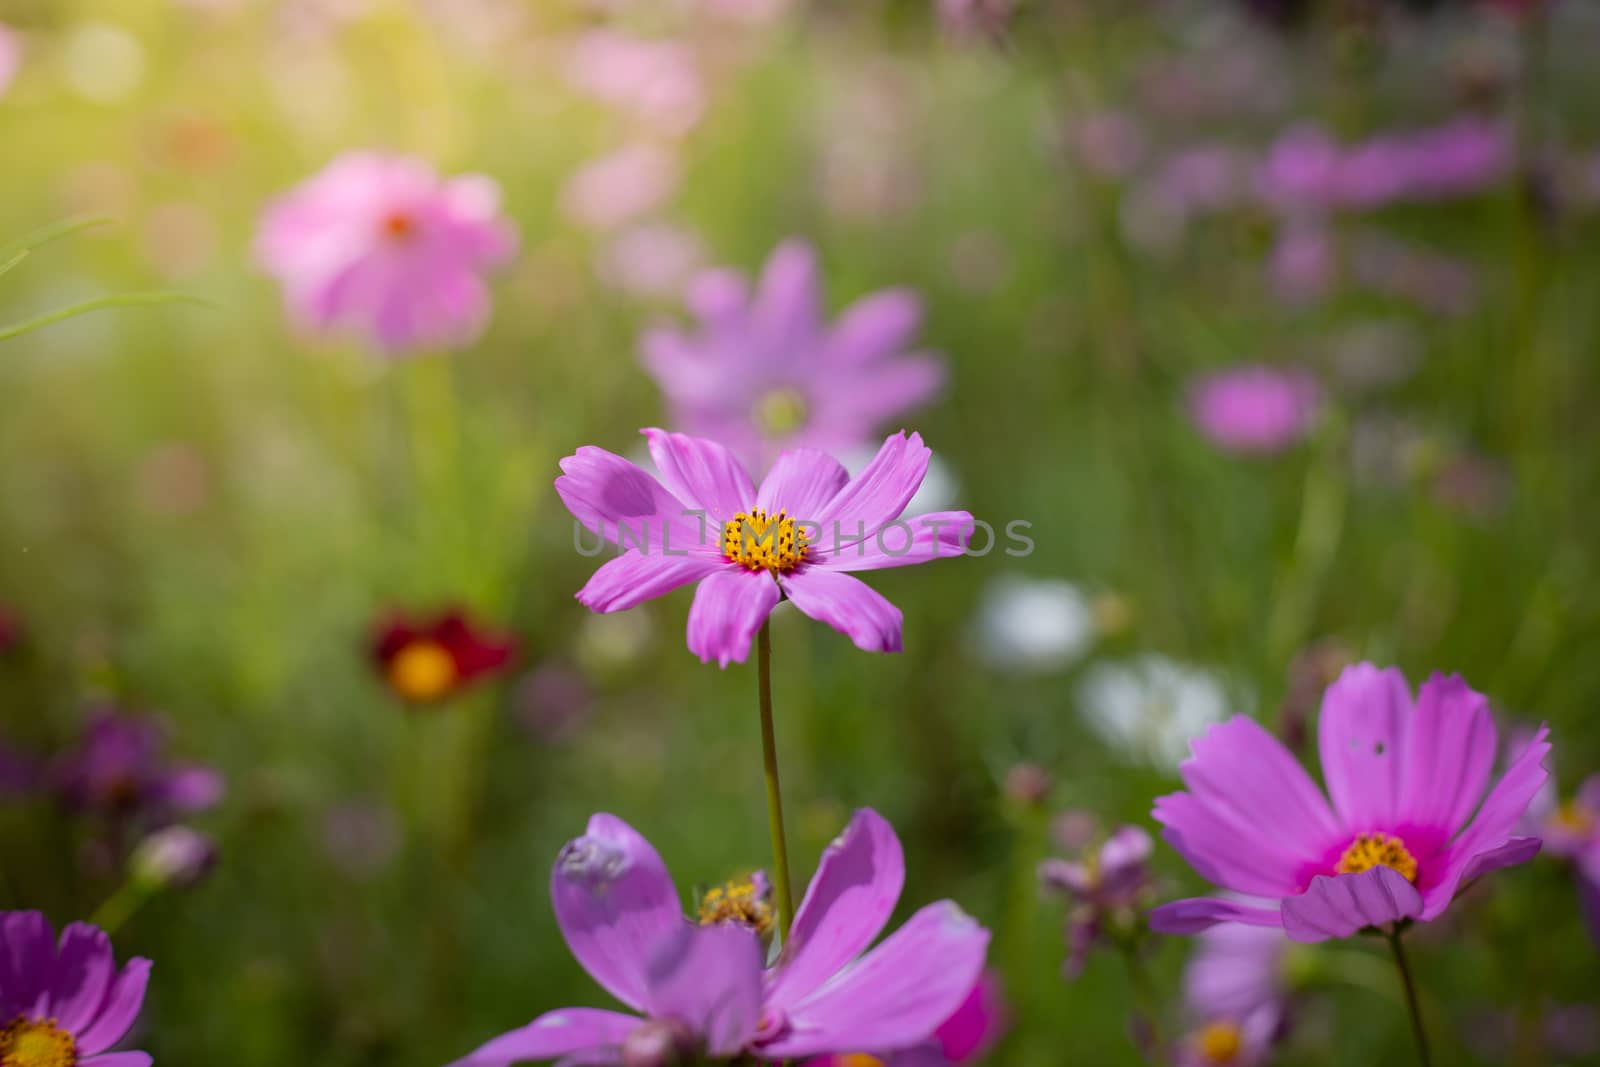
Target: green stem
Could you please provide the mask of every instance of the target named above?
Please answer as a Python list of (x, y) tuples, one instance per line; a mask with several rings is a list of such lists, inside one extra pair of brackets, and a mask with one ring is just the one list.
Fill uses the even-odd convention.
[[(1118, 946), (1125, 963), (1133, 993), (1136, 1025), (1142, 1024), (1145, 1029), (1139, 1050), (1151, 1064), (1162, 1065), (1167, 1064), (1167, 1052), (1160, 1014), (1160, 1001), (1139, 953), (1137, 944), (1127, 939), (1119, 939)], [(1143, 1046), (1142, 1041), (1148, 1041), (1148, 1047)]]
[(1421, 1067), (1431, 1067), (1431, 1058), (1416, 987), (1403, 949), (1400, 931), (1396, 929), (1386, 935), (1391, 947), (1406, 998), (1409, 1015)]
[(770, 622), (764, 622), (758, 634), (758, 684), (765, 778), (770, 829), (774, 858), (774, 880), (780, 934), (786, 947), (793, 916), (793, 901), (785, 835), (772, 709), (771, 680)]
[(149, 897), (148, 886), (137, 878), (129, 878), (108, 898), (96, 909), (90, 919), (91, 924), (98, 927), (108, 935), (113, 934), (142, 907)]

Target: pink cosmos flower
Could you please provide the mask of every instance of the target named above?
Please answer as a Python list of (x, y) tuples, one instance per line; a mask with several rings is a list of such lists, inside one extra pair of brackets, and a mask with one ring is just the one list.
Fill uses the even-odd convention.
[(672, 38), (648, 39), (609, 29), (596, 29), (583, 33), (570, 49), (565, 72), (573, 87), (612, 107), (625, 112), (656, 129), (669, 134), (684, 134), (700, 121), (706, 110), (707, 96), (704, 80), (689, 44)]
[(1571, 867), (1577, 884), (1580, 909), (1594, 941), (1600, 946), (1600, 774), (1588, 776), (1569, 801), (1561, 802), (1552, 781), (1533, 801), (1525, 828), (1541, 837), (1549, 853), (1567, 862)]
[(989, 934), (947, 900), (924, 907), (875, 949), (867, 949), (892, 914), (904, 881), (903, 853), (891, 826), (874, 812), (863, 808), (825, 851), (792, 926), (789, 942), (771, 969), (762, 967), (762, 935), (770, 930), (771, 912), (750, 883), (732, 884), (702, 897), (698, 924), (685, 917), (667, 867), (651, 844), (619, 818), (601, 813), (590, 818), (586, 833), (564, 846), (551, 877), (555, 915), (571, 951), (601, 986), (640, 1015), (585, 1008), (556, 1010), (487, 1043), (454, 1067), (501, 1067), (522, 1061), (561, 1058), (566, 1062), (648, 1061), (652, 1054), (704, 1052), (717, 1059), (745, 1052), (769, 1061), (855, 1048), (905, 1048), (923, 1042), (964, 1001), (982, 969)]
[(1256, 1067), (1267, 1062), (1282, 1026), (1287, 996), (1283, 963), (1290, 943), (1281, 930), (1227, 923), (1202, 932), (1183, 976), (1184, 1010), (1191, 1027), (1176, 1051), (1179, 1067)]
[(7, 1064), (74, 1064), (78, 1067), (149, 1067), (153, 1059), (146, 1052), (107, 1052), (128, 1033), (142, 1006), (151, 965), (148, 959), (134, 958), (118, 971), (109, 938), (102, 930), (84, 923), (72, 923), (62, 933), (58, 943), (48, 920), (39, 912), (0, 912), (0, 1062)]
[(657, 208), (675, 192), (681, 179), (681, 169), (676, 155), (666, 148), (640, 141), (581, 165), (569, 178), (562, 192), (562, 207), (568, 217), (582, 225), (603, 230), (618, 227)]
[(518, 242), (513, 225), (499, 213), (499, 187), (488, 177), (473, 174), (443, 181), (429, 165), (412, 157), (352, 151), (268, 206), (257, 237), (257, 255), (264, 268), (280, 280), (290, 315), (304, 327), (319, 332), (346, 330), (361, 334), (390, 356), (428, 348), (465, 346), (480, 334), (490, 314), (490, 297), (482, 275), (511, 259)]
[(587, 446), (561, 461), (563, 475), (554, 482), (560, 497), (584, 529), (619, 547), (620, 555), (599, 567), (576, 599), (598, 613), (620, 612), (687, 584), (698, 583), (687, 626), (687, 647), (705, 662), (745, 662), (752, 638), (781, 600), (844, 634), (865, 651), (900, 651), (902, 612), (848, 572), (917, 564), (961, 553), (976, 524), (969, 512), (934, 512), (904, 521), (899, 517), (926, 475), (931, 453), (917, 433), (890, 435), (873, 460), (853, 479), (833, 457), (810, 448), (782, 452), (758, 490), (746, 470), (722, 443), (656, 429), (645, 429), (656, 477), (609, 451)]
[(773, 251), (754, 290), (744, 277), (728, 268), (704, 273), (689, 287), (688, 304), (700, 325), (692, 334), (669, 326), (648, 331), (641, 339), (641, 359), (664, 393), (674, 424), (691, 433), (726, 443), (751, 470), (764, 469), (782, 448), (805, 446), (839, 454), (867, 443), (882, 424), (930, 400), (944, 383), (944, 367), (930, 355), (906, 352), (922, 320), (919, 300), (907, 290), (893, 289), (870, 294), (847, 309), (831, 326), (823, 317), (817, 259), (811, 247), (792, 239)]
[(1321, 412), (1322, 392), (1315, 379), (1303, 371), (1248, 364), (1203, 377), (1189, 391), (1189, 413), (1196, 427), (1216, 445), (1230, 452), (1268, 454), (1283, 451), (1309, 434)]
[(1528, 861), (1540, 849), (1539, 839), (1514, 834), (1547, 776), (1541, 762), (1551, 749), (1542, 727), (1485, 797), (1499, 741), (1487, 700), (1455, 676), (1429, 678), (1414, 701), (1401, 672), (1361, 663), (1346, 669), (1325, 694), (1319, 726), (1320, 758), (1332, 805), (1283, 745), (1256, 722), (1241, 716), (1213, 727), (1192, 744), (1193, 756), (1179, 768), (1188, 790), (1156, 799), (1153, 817), (1165, 827), (1163, 836), (1200, 874), (1226, 889), (1266, 899), (1264, 906), (1207, 897), (1173, 902), (1151, 912), (1151, 928), (1167, 933), (1193, 933), (1224, 921), (1282, 927), (1293, 940), (1308, 942), (1348, 936), (1364, 928), (1439, 918), (1461, 887), (1490, 871)]

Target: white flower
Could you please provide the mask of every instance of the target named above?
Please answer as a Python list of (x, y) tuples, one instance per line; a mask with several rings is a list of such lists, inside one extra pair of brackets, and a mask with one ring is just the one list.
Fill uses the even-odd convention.
[(1189, 742), (1210, 725), (1220, 721), (1230, 713), (1230, 698), (1221, 679), (1215, 673), (1148, 653), (1130, 662), (1098, 664), (1086, 674), (1077, 687), (1077, 702), (1087, 724), (1110, 746), (1131, 758), (1171, 771), (1189, 754)]
[(1031, 579), (1010, 575), (994, 579), (983, 593), (976, 620), (978, 654), (988, 665), (1004, 669), (1044, 672), (1064, 668), (1082, 656), (1094, 642), (1096, 629), (1092, 605), (1078, 587), (1068, 581)]

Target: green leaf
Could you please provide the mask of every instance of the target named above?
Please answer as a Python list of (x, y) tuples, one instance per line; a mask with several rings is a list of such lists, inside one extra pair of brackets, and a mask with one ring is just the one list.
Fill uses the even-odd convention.
[(214, 306), (208, 301), (182, 293), (160, 292), (149, 292), (114, 295), (91, 299), (56, 310), (11, 326), (0, 327), (0, 341), (11, 339), (43, 327), (86, 313), (109, 308), (181, 303), (210, 307)]
[(103, 217), (84, 217), (69, 219), (50, 224), (32, 232), (17, 240), (0, 247), (0, 277), (15, 267), (31, 253), (41, 247), (61, 238), (94, 226), (109, 224), (114, 220)]

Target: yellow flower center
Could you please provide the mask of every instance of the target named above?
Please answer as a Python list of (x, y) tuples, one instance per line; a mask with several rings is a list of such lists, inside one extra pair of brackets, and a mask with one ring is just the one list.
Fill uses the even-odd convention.
[(1206, 1063), (1220, 1065), (1231, 1064), (1238, 1058), (1243, 1048), (1242, 1033), (1236, 1024), (1226, 1021), (1216, 1021), (1206, 1025), (1196, 1035), (1195, 1042), (1200, 1054)]
[(389, 214), (382, 219), (380, 226), (383, 236), (394, 243), (404, 243), (410, 240), (415, 234), (417, 227), (416, 219), (405, 211), (396, 211)]
[(1415, 883), (1418, 875), (1418, 863), (1397, 836), (1381, 833), (1364, 833), (1357, 836), (1341, 857), (1337, 870), (1338, 874), (1359, 874), (1378, 866), (1386, 866), (1400, 873), (1409, 881)]
[(449, 693), (458, 681), (458, 674), (453, 657), (442, 645), (430, 640), (418, 640), (404, 646), (391, 660), (387, 672), (389, 681), (395, 692), (405, 699), (418, 702), (435, 700)]
[(793, 432), (805, 425), (809, 413), (806, 399), (800, 391), (792, 387), (784, 387), (762, 394), (756, 401), (753, 411), (753, 420), (760, 429), (770, 435), (785, 435)]
[(753, 879), (737, 879), (708, 890), (700, 899), (698, 919), (702, 925), (710, 925), (729, 921), (741, 923), (755, 930), (761, 937), (766, 938), (773, 928), (774, 912), (763, 891), (758, 889)]
[(833, 1067), (885, 1067), (884, 1062), (877, 1057), (867, 1053), (849, 1053), (836, 1055), (833, 1059)]
[(19, 1016), (0, 1030), (0, 1067), (73, 1067), (78, 1061), (74, 1036), (57, 1027), (55, 1019), (34, 1020)]
[(791, 572), (806, 559), (809, 539), (799, 527), (795, 519), (788, 517), (785, 510), (769, 517), (763, 509), (755, 508), (748, 513), (740, 512), (724, 524), (723, 549), (726, 559), (752, 571), (764, 569), (774, 574)]
[(1595, 818), (1590, 812), (1573, 801), (1569, 801), (1560, 805), (1554, 816), (1554, 821), (1557, 827), (1576, 834), (1586, 834), (1595, 828)]

